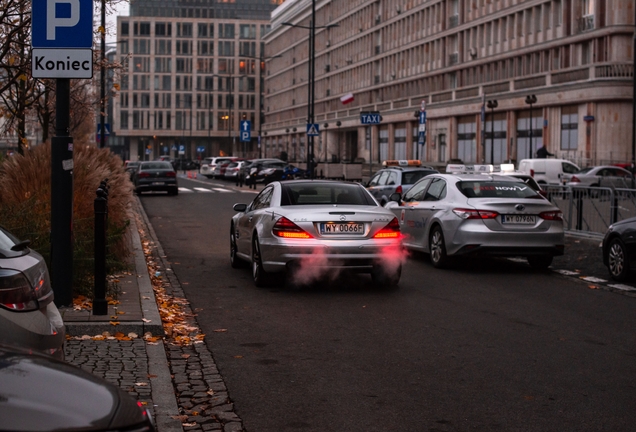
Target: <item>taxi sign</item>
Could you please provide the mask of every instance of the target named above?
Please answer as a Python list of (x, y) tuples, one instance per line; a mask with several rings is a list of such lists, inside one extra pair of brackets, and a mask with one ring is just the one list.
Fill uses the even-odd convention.
[(490, 173), (495, 172), (494, 165), (490, 164), (486, 165), (473, 165), (453, 164), (449, 164), (446, 168), (446, 173)]
[(419, 160), (387, 160), (383, 161), (382, 165), (387, 167), (390, 166), (398, 166), (402, 167), (413, 166), (417, 167), (421, 166), (421, 161)]

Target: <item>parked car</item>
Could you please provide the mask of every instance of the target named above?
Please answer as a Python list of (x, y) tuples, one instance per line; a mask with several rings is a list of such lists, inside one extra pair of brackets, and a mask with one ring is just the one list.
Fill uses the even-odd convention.
[(433, 267), (442, 268), (448, 266), (452, 257), (467, 256), (471, 254), (513, 257), (525, 257), (532, 268), (545, 269), (551, 265), (554, 256), (563, 255), (565, 245), (562, 211), (545, 199), (521, 180), (510, 176), (474, 172), (453, 174), (431, 174), (421, 179), (402, 196), (396, 193), (385, 207), (398, 217), (404, 238), (404, 246), (409, 249), (422, 251), (429, 254)]
[(127, 161), (125, 164), (125, 168), (124, 166), (125, 171), (129, 173), (130, 179), (132, 182), (134, 173), (137, 169), (140, 163), (139, 161)]
[(199, 169), (199, 162), (191, 159), (180, 158), (172, 161), (171, 164), (175, 171), (182, 170), (182, 171), (197, 170)]
[(630, 171), (616, 166), (595, 166), (581, 169), (577, 172), (570, 174), (564, 174), (563, 177), (564, 184), (574, 186), (602, 187), (617, 188), (632, 188), (633, 177)]
[(602, 244), (603, 262), (608, 269), (611, 277), (618, 281), (624, 281), (629, 278), (632, 269), (635, 269), (634, 262), (636, 259), (636, 217), (632, 217), (615, 223), (610, 226), (606, 232)]
[(17, 432), (54, 431), (110, 432), (114, 431), (155, 432), (154, 423), (149, 413), (130, 395), (119, 388), (96, 376), (77, 367), (50, 357), (24, 350), (19, 350), (0, 345), (0, 384), (2, 394), (0, 406), (0, 430)]
[(203, 175), (208, 178), (214, 178), (214, 171), (218, 163), (232, 161), (239, 158), (228, 156), (220, 156), (216, 157), (205, 158), (199, 169), (199, 173)]
[(520, 161), (518, 171), (530, 175), (540, 184), (547, 184), (560, 185), (564, 184), (563, 177), (564, 174), (573, 174), (581, 170), (575, 163), (562, 159), (551, 159), (539, 158), (537, 159), (524, 159)]
[(498, 171), (492, 170), (496, 173), (502, 175), (507, 175), (521, 180), (527, 185), (531, 188), (536, 191), (542, 196), (547, 199), (548, 197), (548, 191), (541, 186), (531, 175), (523, 173), (514, 169), (514, 164), (501, 164)]
[(440, 172), (429, 166), (422, 166), (420, 160), (406, 160), (402, 161), (394, 160), (383, 161), (384, 168), (375, 173), (365, 185), (370, 192), (383, 207), (389, 201), (389, 197), (394, 193), (406, 193), (412, 185), (422, 178), (430, 174)]
[(242, 167), (245, 165), (246, 161), (234, 161), (236, 162), (231, 162), (227, 167), (224, 174), (224, 179), (228, 180), (232, 180), (234, 181), (241, 171)]
[(54, 297), (50, 282), (48, 269), (43, 257), (37, 252), (29, 248), (29, 240), (21, 241), (4, 228), (0, 226), (0, 344), (17, 346), (45, 353), (60, 359), (64, 357), (63, 349), (66, 331), (62, 318), (53, 301)]
[(222, 179), (225, 177), (225, 173), (228, 166), (233, 162), (239, 161), (243, 159), (237, 157), (233, 157), (229, 159), (224, 159), (217, 162), (214, 168), (212, 176), (217, 179)]
[(391, 212), (381, 207), (362, 185), (353, 183), (323, 180), (292, 180), (283, 182), (273, 182), (265, 187), (250, 204), (236, 204), (233, 209), (238, 213), (232, 216), (230, 234), (230, 259), (232, 267), (240, 267), (244, 261), (251, 265), (254, 283), (259, 287), (269, 283), (271, 274), (289, 274), (289, 278), (304, 277), (320, 279), (340, 271), (345, 270), (370, 273), (373, 281), (378, 285), (397, 286), (401, 273), (401, 238), (398, 220)]
[(283, 167), (287, 165), (288, 163), (276, 158), (260, 158), (258, 159), (254, 159), (248, 160), (246, 164), (243, 167), (243, 172), (246, 184), (253, 184), (263, 182), (263, 177), (258, 174), (265, 168), (269, 168), (278, 166)]
[(134, 174), (133, 181), (135, 192), (140, 196), (143, 192), (154, 191), (164, 191), (171, 195), (178, 195), (178, 183), (175, 170), (169, 162), (155, 161), (146, 161), (141, 163), (138, 169)]

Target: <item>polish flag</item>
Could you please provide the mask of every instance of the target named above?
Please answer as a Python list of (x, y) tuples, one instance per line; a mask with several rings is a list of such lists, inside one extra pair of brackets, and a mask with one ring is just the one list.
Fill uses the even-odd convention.
[(340, 98), (342, 104), (347, 104), (353, 101), (354, 99), (354, 97), (352, 93), (348, 93)]

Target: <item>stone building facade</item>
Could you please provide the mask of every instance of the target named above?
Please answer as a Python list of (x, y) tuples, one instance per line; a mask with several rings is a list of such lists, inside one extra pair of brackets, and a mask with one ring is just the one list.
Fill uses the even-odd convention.
[[(452, 160), (474, 163), (517, 161), (534, 155), (543, 144), (552, 153), (582, 166), (632, 161), (633, 72), (634, 0), (316, 0), (314, 89), (315, 122), (321, 129), (313, 147), (316, 161), (360, 161), (376, 163), (383, 160), (418, 158), (428, 164), (442, 166)], [(311, 0), (287, 0), (272, 13), (271, 30), (264, 38), (266, 55), (278, 56), (268, 64), (265, 101), (264, 150), (269, 157), (286, 151), (292, 160), (307, 160), (306, 132), (309, 79)], [(380, 112), (381, 124), (366, 126), (360, 122), (363, 112)], [(426, 111), (425, 140), (420, 137), (420, 111)], [(355, 100), (345, 105), (340, 99), (351, 92)]]

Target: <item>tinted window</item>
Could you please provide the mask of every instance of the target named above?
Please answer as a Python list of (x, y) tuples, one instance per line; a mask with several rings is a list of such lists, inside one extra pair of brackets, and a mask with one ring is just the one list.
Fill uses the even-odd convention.
[(251, 206), (251, 210), (255, 210), (269, 207), (270, 205), (273, 190), (272, 186), (262, 191), (254, 200)]
[(567, 173), (572, 174), (578, 172), (579, 170), (576, 166), (570, 163), (564, 162), (562, 164), (562, 169), (564, 173)]
[(423, 200), (424, 193), (426, 189), (430, 183), (432, 179), (423, 179), (412, 187), (405, 195), (403, 200), (406, 202), (419, 201)]
[(523, 182), (516, 182), (496, 181), (487, 180), (483, 181), (463, 181), (456, 183), (459, 189), (465, 197), (492, 198), (530, 198), (539, 196), (535, 191)]
[(432, 174), (437, 172), (432, 170), (429, 171), (425, 170), (419, 171), (411, 171), (403, 172), (402, 177), (402, 185), (411, 185), (415, 183), (419, 180), (427, 175)]
[(378, 184), (379, 179), (381, 175), (381, 173), (377, 174), (370, 180), (369, 185), (370, 186), (374, 186)]
[(437, 178), (432, 181), (430, 186), (427, 190), (423, 201), (437, 201), (443, 199), (446, 195), (446, 183), (442, 178)]
[(282, 185), (282, 195), (281, 206), (294, 205), (331, 205), (335, 204), (352, 205), (365, 205), (378, 206), (362, 187), (354, 184), (330, 183), (325, 183), (313, 182), (309, 183), (301, 182), (302, 183), (286, 184)]
[(154, 169), (167, 170), (171, 170), (173, 169), (172, 165), (168, 162), (154, 162), (150, 163), (145, 163), (141, 165), (140, 169), (143, 170), (150, 170)]

